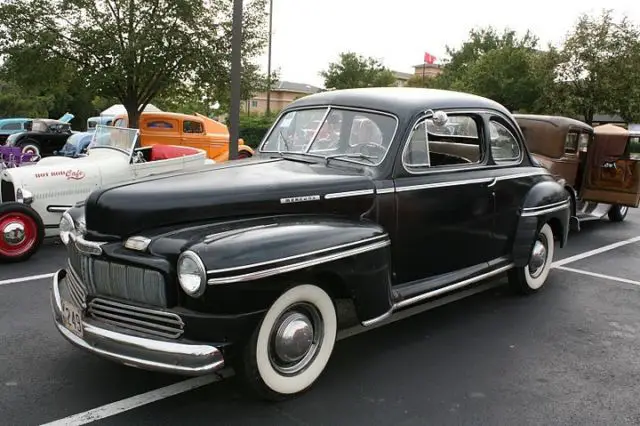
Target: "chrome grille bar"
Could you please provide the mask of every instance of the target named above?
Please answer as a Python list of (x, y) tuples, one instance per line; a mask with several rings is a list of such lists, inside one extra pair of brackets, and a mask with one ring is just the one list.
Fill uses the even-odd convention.
[(162, 337), (169, 338), (176, 338), (182, 335), (184, 331), (184, 323), (178, 315), (173, 313), (130, 305), (100, 298), (94, 298), (89, 304), (88, 313), (96, 319), (116, 326)]

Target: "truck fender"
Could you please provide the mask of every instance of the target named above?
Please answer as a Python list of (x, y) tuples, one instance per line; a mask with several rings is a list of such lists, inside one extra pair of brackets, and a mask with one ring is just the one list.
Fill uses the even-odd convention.
[(571, 200), (563, 186), (555, 181), (545, 180), (534, 185), (527, 194), (519, 213), (519, 218), (513, 244), (513, 259), (515, 267), (522, 267), (528, 264), (530, 254), (538, 232), (544, 223), (549, 223), (555, 235), (559, 240), (561, 247), (565, 247), (568, 235), (571, 205)]
[(230, 291), (230, 286), (236, 286), (243, 296), (255, 300), (265, 296), (265, 289), (275, 290), (257, 308), (267, 308), (274, 299), (285, 290), (288, 282), (310, 279), (330, 292), (334, 298), (347, 298), (352, 300), (360, 322), (381, 316), (392, 308), (390, 239), (386, 231), (377, 223), (334, 217), (294, 215), (257, 220), (236, 221), (231, 227), (219, 232), (208, 233), (182, 248), (195, 252), (201, 259), (206, 268), (208, 286), (203, 297), (210, 297), (209, 293)]

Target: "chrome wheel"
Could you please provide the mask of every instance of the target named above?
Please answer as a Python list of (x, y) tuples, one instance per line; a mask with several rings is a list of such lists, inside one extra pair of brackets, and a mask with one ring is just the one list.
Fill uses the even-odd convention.
[(546, 263), (547, 257), (547, 245), (548, 243), (544, 234), (539, 234), (538, 238), (534, 244), (529, 264), (529, 272), (532, 278), (537, 278), (541, 274), (544, 269)]
[(620, 215), (624, 217), (627, 213), (629, 208), (628, 206), (620, 206), (619, 209)]
[(292, 306), (278, 318), (271, 330), (269, 341), (269, 361), (275, 370), (284, 375), (295, 375), (307, 368), (313, 361), (322, 343), (324, 332), (321, 316), (316, 307), (305, 303), (300, 303)]
[(5, 243), (11, 246), (15, 246), (23, 243), (26, 238), (26, 234), (24, 225), (20, 222), (10, 222), (2, 228), (3, 235), (3, 239)]

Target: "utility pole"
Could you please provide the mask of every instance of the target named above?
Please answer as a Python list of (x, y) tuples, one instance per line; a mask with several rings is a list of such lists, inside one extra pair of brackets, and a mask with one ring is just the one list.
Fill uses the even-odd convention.
[(230, 122), (229, 159), (233, 160), (237, 158), (238, 152), (239, 127), (241, 95), (241, 77), (242, 73), (241, 54), (242, 25), (243, 9), (243, 0), (234, 0), (233, 7), (232, 36), (231, 46), (232, 48), (231, 73), (231, 83), (230, 116), (229, 115)]
[(267, 78), (267, 98), (266, 115), (269, 115), (271, 110), (270, 106), (271, 100), (271, 68), (272, 46), (272, 26), (273, 4), (273, 0), (270, 0), (269, 5), (269, 27), (268, 50), (268, 55)]

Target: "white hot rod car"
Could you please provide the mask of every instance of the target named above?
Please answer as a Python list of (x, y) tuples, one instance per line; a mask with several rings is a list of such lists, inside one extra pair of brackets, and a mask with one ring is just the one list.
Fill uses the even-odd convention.
[(166, 174), (202, 168), (215, 162), (207, 158), (205, 151), (190, 147), (159, 144), (141, 147), (137, 144), (139, 136), (138, 129), (119, 128), (107, 126), (98, 126), (86, 155), (75, 158), (58, 156), (44, 158), (34, 165), (4, 169), (0, 174), (0, 261), (22, 261), (28, 259), (39, 249), (45, 237), (56, 236), (63, 213), (78, 202), (84, 200), (94, 189), (104, 186), (160, 174)]

